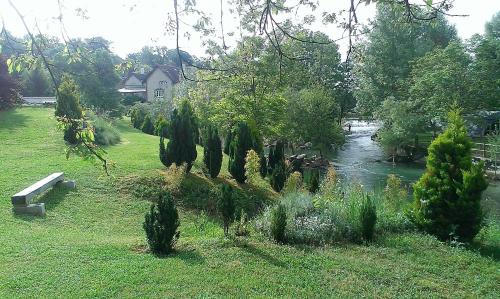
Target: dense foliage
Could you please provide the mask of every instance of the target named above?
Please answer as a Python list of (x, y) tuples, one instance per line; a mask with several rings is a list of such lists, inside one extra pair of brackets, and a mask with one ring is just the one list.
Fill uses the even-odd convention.
[(274, 240), (278, 243), (285, 243), (286, 239), (285, 235), (285, 231), (287, 222), (287, 217), (285, 209), (283, 205), (279, 204), (273, 209), (271, 217), (271, 234)]
[(206, 137), (204, 139), (204, 155), (203, 160), (205, 165), (208, 170), (210, 177), (215, 178), (219, 175), (221, 169), (223, 156), (222, 153), (222, 148), (221, 141), (218, 134), (218, 130), (212, 126), (208, 126), (206, 133)]
[(233, 133), (234, 135), (230, 145), (229, 154), (229, 158), (228, 169), (230, 173), (236, 181), (240, 183), (244, 183), (246, 179), (245, 174), (245, 160), (247, 153), (250, 149), (254, 149), (258, 153), (262, 153), (262, 142), (257, 134), (248, 124), (244, 122), (237, 123), (237, 125)]
[(57, 101), (55, 113), (56, 116), (61, 118), (68, 119), (67, 125), (64, 129), (64, 140), (71, 144), (76, 144), (78, 140), (77, 131), (84, 114), (81, 106), (80, 105), (80, 95), (78, 87), (73, 79), (67, 76), (65, 76), (59, 87), (59, 92), (57, 97)]
[(21, 99), (19, 94), (20, 88), (19, 83), (9, 74), (7, 65), (4, 57), (0, 54), (0, 110), (5, 110), (11, 108), (20, 103)]
[(146, 213), (143, 226), (150, 249), (153, 253), (160, 254), (167, 254), (172, 252), (177, 241), (180, 235), (178, 228), (180, 224), (177, 208), (175, 206), (171, 196), (169, 193), (162, 193), (156, 202), (151, 205), (149, 213)]
[(442, 240), (447, 240), (456, 238), (460, 241), (471, 241), (482, 227), (484, 216), (481, 205), (481, 194), (487, 187), (482, 163), (472, 164), (471, 150), (472, 144), (467, 134), (464, 123), (458, 111), (450, 111), (447, 129), (435, 139), (429, 147), (429, 154), (426, 166), (426, 171), (414, 187), (414, 198), (413, 219), (418, 226), (430, 233), (435, 235)]
[(180, 109), (175, 109), (172, 114), (170, 130), (171, 130), (170, 139), (165, 150), (163, 137), (160, 138), (160, 159), (164, 165), (168, 167), (174, 163), (180, 165), (186, 162), (186, 171), (189, 172), (193, 163), (196, 159), (197, 155), (195, 140), (195, 126), (193, 123), (193, 118), (192, 109), (188, 101), (186, 100), (181, 102)]

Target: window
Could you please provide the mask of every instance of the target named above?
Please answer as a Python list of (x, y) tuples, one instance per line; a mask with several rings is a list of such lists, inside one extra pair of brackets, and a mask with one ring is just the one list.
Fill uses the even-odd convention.
[(156, 89), (154, 92), (154, 96), (157, 98), (163, 98), (164, 96), (164, 89), (158, 88), (160, 89)]
[(159, 86), (162, 87), (166, 87), (168, 84), (168, 82), (166, 81), (159, 81)]

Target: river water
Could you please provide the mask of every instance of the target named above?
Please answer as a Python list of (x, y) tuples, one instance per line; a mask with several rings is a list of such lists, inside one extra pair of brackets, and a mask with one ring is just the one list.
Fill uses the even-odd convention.
[[(347, 137), (346, 142), (341, 148), (330, 155), (336, 169), (341, 176), (349, 182), (359, 182), (368, 190), (379, 190), (384, 187), (388, 174), (394, 174), (401, 178), (404, 183), (410, 187), (424, 172), (425, 165), (422, 163), (397, 163), (387, 162), (382, 148), (370, 138), (378, 128), (377, 124), (373, 122), (350, 120), (351, 128), (351, 132)], [(500, 184), (497, 180), (496, 182), (491, 182), (484, 194), (484, 201), (486, 209), (491, 213), (496, 215), (500, 215)]]

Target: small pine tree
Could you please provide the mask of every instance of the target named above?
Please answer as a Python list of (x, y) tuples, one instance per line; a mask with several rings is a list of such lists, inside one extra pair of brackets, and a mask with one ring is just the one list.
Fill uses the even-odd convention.
[(361, 228), (361, 234), (364, 240), (371, 241), (373, 238), (377, 218), (376, 207), (368, 194), (361, 204), (359, 217)]
[(174, 109), (171, 120), (170, 135), (170, 139), (165, 150), (161, 137), (160, 144), (160, 159), (164, 165), (168, 167), (174, 163), (180, 165), (186, 162), (186, 171), (189, 172), (195, 159), (196, 161), (197, 154), (192, 121), (192, 110), (188, 101), (184, 100), (181, 105), (179, 110)]
[(170, 193), (161, 194), (157, 202), (151, 205), (150, 212), (145, 215), (145, 220), (143, 227), (146, 233), (147, 240), (151, 251), (157, 254), (167, 254), (173, 251), (173, 249), (180, 235), (178, 228), (180, 224), (177, 208), (175, 206)]
[(271, 179), (270, 182), (272, 187), (275, 191), (279, 192), (283, 189), (286, 179), (286, 174), (285, 165), (283, 161), (282, 161), (274, 165), (276, 166), (274, 168), (274, 169), (271, 175)]
[(260, 158), (256, 152), (252, 149), (247, 152), (247, 155), (245, 159), (245, 174), (247, 182), (248, 183), (256, 183), (258, 178), (260, 174)]
[(231, 186), (227, 184), (223, 184), (221, 188), (221, 195), (219, 199), (219, 210), (221, 214), (223, 221), (223, 225), (224, 233), (227, 237), (229, 234), (229, 228), (230, 224), (234, 221), (235, 207), (233, 192), (233, 190)]
[(61, 84), (59, 85), (59, 89), (56, 106), (55, 116), (67, 119), (67, 124), (64, 130), (64, 140), (71, 144), (76, 144), (78, 141), (77, 131), (78, 131), (79, 122), (83, 117), (83, 111), (80, 105), (80, 94), (76, 84), (69, 76), (63, 76)]
[(449, 112), (448, 128), (434, 140), (429, 147), (425, 173), (414, 186), (414, 205), (411, 217), (419, 227), (443, 240), (447, 240), (453, 237), (466, 242), (471, 241), (480, 230), (483, 224), (483, 214), (480, 201), (482, 192), (487, 188), (484, 172), (484, 168), (482, 163), (474, 165), (472, 161), (471, 151), (472, 145), (471, 141), (467, 134), (466, 128), (458, 110)]
[(285, 208), (282, 204), (278, 204), (272, 211), (271, 216), (271, 234), (274, 240), (278, 243), (285, 243), (286, 240), (285, 235), (286, 223), (287, 225), (286, 212)]
[(209, 173), (212, 178), (216, 178), (220, 172), (222, 164), (222, 154), (221, 141), (218, 135), (217, 129), (210, 126), (207, 129), (206, 136), (204, 144), (204, 155), (203, 159), (204, 163), (207, 168)]
[(260, 157), (260, 174), (262, 178), (264, 178), (266, 177), (268, 172), (267, 165), (267, 160), (264, 154), (263, 153)]
[(151, 115), (148, 114), (145, 118), (143, 123), (141, 129), (142, 132), (150, 135), (154, 135), (155, 127), (154, 129), (154, 124), (152, 120)]

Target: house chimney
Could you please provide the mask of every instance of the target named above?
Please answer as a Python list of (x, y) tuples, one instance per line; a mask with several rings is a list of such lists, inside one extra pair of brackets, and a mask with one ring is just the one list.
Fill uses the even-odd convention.
[(144, 74), (145, 73), (145, 69), (143, 68), (141, 68), (140, 71), (141, 74)]

